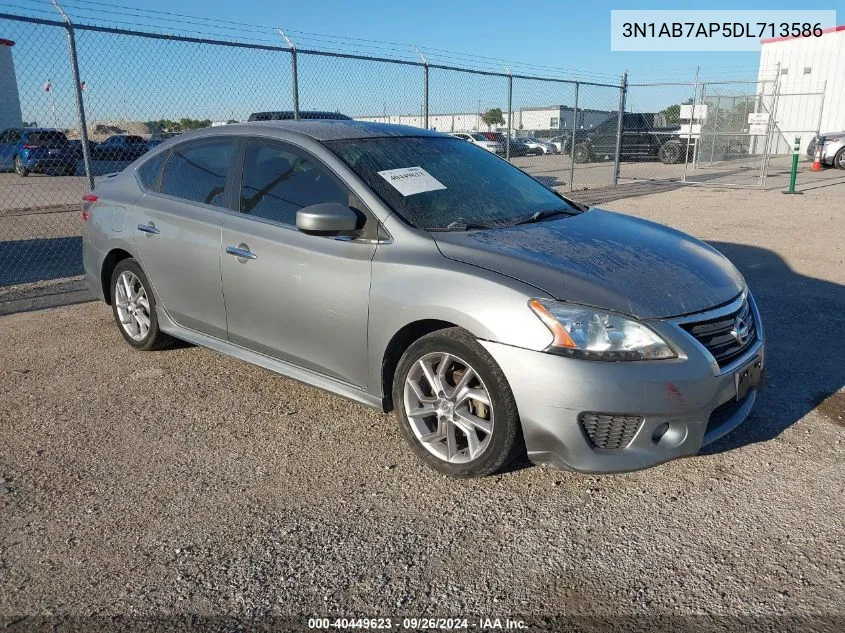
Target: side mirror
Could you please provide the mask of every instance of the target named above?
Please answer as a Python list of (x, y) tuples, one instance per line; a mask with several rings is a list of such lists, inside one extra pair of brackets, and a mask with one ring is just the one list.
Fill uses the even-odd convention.
[(362, 223), (363, 217), (359, 212), (345, 205), (338, 203), (319, 203), (299, 209), (296, 215), (296, 223), (297, 229), (305, 233), (322, 234), (343, 234), (353, 232), (359, 228)]

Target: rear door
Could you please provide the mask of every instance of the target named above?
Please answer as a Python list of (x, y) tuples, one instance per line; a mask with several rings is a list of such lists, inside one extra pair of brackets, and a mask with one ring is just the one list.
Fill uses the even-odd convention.
[[(236, 207), (241, 213), (225, 217), (222, 239), (222, 275), (230, 341), (258, 352), (284, 360), (359, 387), (367, 386), (367, 329), (371, 264), (376, 248), (375, 240), (369, 238), (349, 239), (309, 235), (296, 229), (296, 213), (301, 207), (324, 202), (339, 202), (360, 210), (372, 227), (376, 221), (350, 191), (326, 165), (301, 148), (271, 140), (249, 139), (243, 143), (240, 175), (236, 175), (237, 184)], [(237, 255), (248, 252), (249, 259)]]
[(0, 135), (0, 169), (5, 170), (13, 169), (14, 159), (21, 136), (18, 130), (11, 128), (3, 131)]
[[(225, 210), (230, 206), (228, 184), (235, 153), (236, 139), (226, 136), (187, 142), (174, 147), (171, 152), (156, 155), (138, 169), (138, 174), (148, 171), (149, 189), (136, 205), (133, 222), (134, 236), (142, 261), (142, 265), (165, 309), (178, 324), (222, 339), (226, 339), (226, 318), (221, 285), (220, 258), (221, 229)], [(154, 170), (157, 160), (165, 161), (160, 174)]]

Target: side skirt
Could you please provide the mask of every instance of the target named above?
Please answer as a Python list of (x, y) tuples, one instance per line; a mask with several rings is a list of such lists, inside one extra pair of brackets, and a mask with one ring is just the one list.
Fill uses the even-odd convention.
[(222, 354), (236, 358), (340, 396), (383, 412), (386, 410), (385, 403), (381, 397), (375, 396), (355, 386), (266, 355), (255, 352), (242, 347), (179, 325), (172, 320), (164, 309), (157, 305), (156, 309), (160, 330), (176, 338), (193, 344), (211, 349)]

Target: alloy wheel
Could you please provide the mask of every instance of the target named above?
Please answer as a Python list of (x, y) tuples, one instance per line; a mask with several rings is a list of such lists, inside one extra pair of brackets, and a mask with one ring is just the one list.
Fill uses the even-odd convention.
[(124, 271), (119, 276), (115, 285), (115, 305), (121, 327), (128, 336), (137, 342), (146, 339), (150, 326), (150, 305), (145, 287), (137, 276), (129, 271)]
[(479, 375), (467, 362), (452, 354), (437, 352), (422, 356), (413, 366), (405, 379), (404, 392), (404, 408), (412, 432), (425, 449), (441, 460), (451, 463), (465, 463), (479, 458), (489, 447), (494, 428), (494, 415), (490, 393)]

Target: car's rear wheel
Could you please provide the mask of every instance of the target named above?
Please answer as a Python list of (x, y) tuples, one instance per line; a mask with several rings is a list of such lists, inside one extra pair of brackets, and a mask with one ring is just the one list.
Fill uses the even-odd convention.
[(125, 340), (134, 348), (144, 351), (163, 348), (173, 340), (159, 329), (155, 307), (155, 300), (149, 282), (137, 261), (130, 258), (119, 262), (112, 273), (111, 284), (112, 291), (111, 295), (113, 312), (118, 327)]
[(434, 332), (419, 339), (408, 348), (400, 360), (394, 379), (393, 400), (401, 432), (417, 456), (433, 469), (453, 477), (483, 476), (496, 472), (512, 461), (522, 449), (520, 427), (516, 404), (504, 374), (490, 355), (471, 334), (458, 327)]
[(845, 169), (845, 148), (842, 148), (835, 154), (834, 159), (834, 164), (837, 168), (841, 169)]
[(15, 171), (19, 176), (24, 177), (29, 176), (29, 170), (25, 166), (20, 156), (16, 156), (14, 160), (14, 167)]

